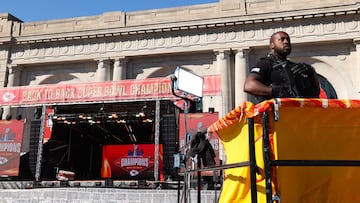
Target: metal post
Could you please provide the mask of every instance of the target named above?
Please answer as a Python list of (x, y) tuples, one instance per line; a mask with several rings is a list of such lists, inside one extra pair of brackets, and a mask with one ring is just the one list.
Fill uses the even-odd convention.
[(257, 167), (255, 154), (254, 129), (254, 120), (253, 118), (249, 118), (248, 120), (249, 136), (249, 141), (250, 165), (250, 175), (251, 193), (251, 197), (252, 203), (256, 203), (257, 201), (257, 196), (256, 177)]
[[(184, 195), (184, 203), (187, 203), (187, 196), (189, 191), (190, 193), (190, 188), (187, 187), (189, 182), (188, 181), (188, 175), (190, 178), (187, 167), (188, 149), (187, 143), (185, 141), (184, 154), (184, 189), (183, 191)], [(189, 101), (185, 100), (184, 105), (184, 119), (186, 135), (188, 134), (188, 125), (187, 121), (188, 111), (188, 102)], [(191, 182), (190, 183), (191, 185)], [(190, 195), (189, 196), (190, 198)]]
[(160, 100), (156, 100), (155, 117), (155, 147), (154, 168), (154, 177), (155, 181), (158, 181), (159, 179), (159, 144), (160, 126)]
[(180, 168), (177, 168), (176, 171), (176, 175), (178, 180), (177, 185), (177, 203), (180, 203), (180, 180), (179, 173), (180, 169), (179, 171)]
[[(188, 201), (191, 202), (191, 197), (190, 193), (191, 185), (191, 173), (189, 169), (189, 172), (187, 167), (188, 167), (186, 162), (188, 161), (188, 147), (186, 142), (184, 149), (184, 154), (183, 152), (184, 158), (184, 183), (183, 192), (184, 202), (187, 203)], [(185, 126), (186, 136), (188, 133), (188, 119), (189, 107), (188, 102), (191, 101), (190, 99), (185, 96), (181, 96), (176, 94), (175, 91), (175, 82), (177, 79), (175, 75), (171, 75), (170, 80), (171, 78), (171, 88), (173, 95), (180, 98), (184, 100), (184, 116)]]
[(41, 120), (40, 126), (40, 130), (38, 142), (38, 148), (37, 155), (36, 166), (35, 177), (35, 181), (40, 181), (41, 171), (42, 154), (43, 148), (44, 129), (44, 123), (46, 119), (45, 117), (46, 107), (44, 104), (42, 107), (42, 113), (40, 118)]
[(265, 111), (262, 116), (263, 136), (264, 157), (264, 163), (265, 179), (266, 197), (266, 201), (267, 203), (271, 203), (272, 201), (272, 189), (271, 170), (270, 166), (271, 162), (270, 155), (271, 150), (270, 146), (269, 137), (269, 130), (268, 117), (268, 113)]
[(70, 130), (68, 140), (68, 147), (67, 158), (67, 162), (70, 163), (71, 154), (72, 140), (72, 136), (73, 128), (70, 128)]
[(214, 194), (214, 203), (216, 203), (218, 198), (217, 197), (217, 187), (216, 189), (217, 181), (217, 171), (215, 170), (213, 170), (213, 180)]
[[(198, 171), (197, 174), (197, 185), (198, 189), (197, 194), (198, 198), (197, 196), (197, 202), (200, 203), (201, 203), (201, 171)], [(200, 155), (197, 155), (198, 167), (199, 170), (201, 167), (201, 159)]]

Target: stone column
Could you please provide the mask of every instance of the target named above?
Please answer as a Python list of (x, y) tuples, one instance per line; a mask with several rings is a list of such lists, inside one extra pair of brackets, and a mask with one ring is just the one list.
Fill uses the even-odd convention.
[[(7, 87), (11, 87), (18, 86), (20, 82), (20, 75), (21, 69), (15, 66), (8, 66), (7, 86)], [(11, 113), (10, 107), (4, 107), (3, 110), (2, 119), (6, 119), (7, 114), (8, 115), (11, 115), (13, 118), (13, 114), (12, 116)]]
[(14, 66), (9, 66), (8, 69), (8, 78), (7, 87), (19, 86), (20, 80), (20, 78), (21, 68)]
[(356, 89), (358, 93), (357, 97), (359, 100), (360, 96), (360, 38), (356, 38), (358, 39), (354, 39), (354, 42), (356, 51), (355, 55), (356, 53), (355, 61), (356, 59), (355, 64), (356, 64), (355, 67), (355, 72), (354, 70), (356, 77), (354, 81), (356, 85)]
[(125, 58), (123, 57), (115, 60), (113, 68), (113, 81), (117, 81), (121, 80), (126, 79), (126, 62), (127, 62)]
[(215, 52), (216, 56), (216, 66), (220, 75), (221, 81), (220, 83), (221, 87), (222, 103), (221, 107), (219, 111), (219, 116), (222, 117), (232, 110), (231, 93), (231, 84), (230, 71), (231, 73), (230, 66), (230, 50), (219, 50)]
[(248, 63), (248, 58), (249, 48), (244, 48), (242, 49), (237, 49), (235, 52), (235, 107), (236, 107), (240, 105), (244, 103), (243, 102), (247, 101), (247, 94), (243, 90), (244, 83), (246, 79), (247, 75)]
[(101, 82), (102, 81), (106, 81), (110, 80), (110, 63), (111, 61), (107, 59), (100, 59), (98, 62), (97, 76), (97, 81)]

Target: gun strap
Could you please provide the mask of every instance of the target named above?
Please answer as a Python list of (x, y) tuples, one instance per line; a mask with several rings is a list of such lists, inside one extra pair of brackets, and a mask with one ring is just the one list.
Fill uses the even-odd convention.
[(288, 61), (280, 61), (278, 58), (271, 54), (270, 54), (266, 57), (269, 58), (272, 62), (273, 60), (273, 64), (272, 69), (274, 69), (279, 66), (281, 66), (282, 69), (286, 78), (285, 78), (286, 80), (289, 84), (290, 90), (296, 95), (293, 95), (297, 97), (299, 96), (299, 92), (296, 86), (295, 80), (293, 76), (288, 71), (286, 67), (288, 63)]
[(282, 66), (284, 73), (285, 71), (285, 77), (286, 75), (287, 79), (290, 83), (291, 90), (294, 91), (296, 97), (299, 97), (299, 92), (296, 86), (295, 80), (292, 74), (289, 74), (288, 70), (286, 69), (287, 63), (286, 61), (284, 65), (281, 65), (281, 68)]

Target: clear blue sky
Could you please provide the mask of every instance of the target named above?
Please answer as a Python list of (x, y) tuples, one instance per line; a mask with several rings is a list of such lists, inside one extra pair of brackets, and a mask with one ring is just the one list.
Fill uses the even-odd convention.
[(87, 16), (99, 15), (105, 12), (118, 11), (128, 12), (135, 11), (183, 6), (211, 3), (219, 2), (221, 0), (0, 0), (0, 13), (9, 13), (26, 22), (49, 20), (67, 18)]

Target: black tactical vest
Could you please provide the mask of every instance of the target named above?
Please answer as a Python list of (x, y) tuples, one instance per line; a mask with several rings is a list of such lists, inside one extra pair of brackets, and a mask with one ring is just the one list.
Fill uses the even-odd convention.
[[(318, 86), (314, 84), (314, 79), (317, 80), (316, 75), (314, 68), (307, 64), (303, 63), (299, 64), (300, 63), (295, 63), (288, 60), (281, 60), (271, 54), (261, 59), (264, 60), (268, 60), (272, 67), (267, 75), (270, 85), (275, 85), (288, 87), (289, 91), (282, 96), (285, 98), (319, 98), (319, 90)], [(308, 66), (308, 71), (300, 75), (293, 74), (291, 71), (291, 68), (298, 65)], [(272, 98), (255, 97), (256, 103), (258, 103), (267, 99), (271, 99)]]

